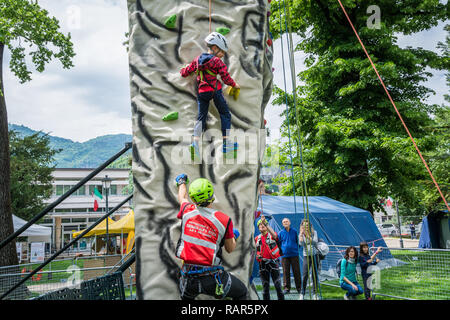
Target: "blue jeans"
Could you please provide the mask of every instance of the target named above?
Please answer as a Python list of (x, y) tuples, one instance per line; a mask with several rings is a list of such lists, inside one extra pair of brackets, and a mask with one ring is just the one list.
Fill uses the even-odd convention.
[(341, 288), (347, 291), (347, 296), (356, 296), (365, 292), (363, 290), (362, 287), (357, 283), (359, 282), (352, 282), (357, 286), (358, 290), (357, 291), (350, 285), (346, 282), (344, 282), (340, 285), (341, 287)]
[(222, 90), (217, 90), (214, 92), (207, 92), (199, 93), (197, 98), (198, 108), (198, 115), (196, 123), (194, 129), (194, 136), (199, 137), (206, 129), (206, 123), (210, 101), (213, 100), (216, 107), (220, 115), (221, 123), (222, 135), (227, 137), (227, 132), (231, 127), (231, 114), (229, 110), (228, 106), (223, 94)]

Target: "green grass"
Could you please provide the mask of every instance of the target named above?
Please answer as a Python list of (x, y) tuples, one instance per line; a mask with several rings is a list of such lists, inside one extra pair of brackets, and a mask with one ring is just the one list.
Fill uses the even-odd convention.
[[(430, 300), (450, 300), (450, 252), (391, 250), (391, 254), (396, 258), (408, 264), (389, 268), (381, 270), (379, 287), (374, 290), (378, 295), (376, 295), (376, 300), (395, 300), (400, 298), (395, 298), (379, 295), (380, 294), (411, 299)], [(324, 300), (342, 300), (344, 295), (345, 291), (339, 287), (330, 286), (329, 284), (339, 286), (339, 279), (324, 281), (321, 284), (321, 294)], [(292, 300), (298, 299), (298, 294), (289, 294), (284, 298)], [(271, 295), (272, 299), (276, 299), (275, 287), (271, 287)], [(261, 298), (262, 296), (262, 286), (256, 286)], [(358, 275), (358, 282), (363, 287), (362, 277)], [(364, 300), (364, 294), (357, 296), (358, 300)], [(306, 299), (309, 299), (309, 287), (306, 294)]]
[[(40, 281), (36, 279), (39, 274), (32, 277), (36, 280), (30, 279), (26, 281), (26, 286), (44, 285), (48, 285), (49, 291), (52, 291), (52, 285), (57, 284), (68, 281), (73, 274), (73, 272), (65, 272), (65, 270), (74, 265), (75, 260), (54, 260), (49, 264), (39, 271), (58, 271), (62, 270), (63, 272), (48, 273), (44, 273), (40, 274)], [(40, 262), (39, 263), (26, 266), (28, 272), (29, 272), (40, 266)], [(84, 266), (84, 262), (82, 259), (78, 259), (75, 264), (82, 270)], [(31, 292), (31, 297), (37, 297), (42, 293)], [(83, 271), (81, 271), (79, 276), (82, 281), (83, 278)], [(21, 271), (24, 268), (20, 268)]]

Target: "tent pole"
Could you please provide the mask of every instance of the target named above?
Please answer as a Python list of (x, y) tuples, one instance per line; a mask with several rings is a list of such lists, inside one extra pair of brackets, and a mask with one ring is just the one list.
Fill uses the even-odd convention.
[(123, 258), (123, 229), (121, 229), (121, 235), (120, 244), (120, 248), (121, 258)]
[(403, 241), (401, 233), (401, 222), (399, 214), (398, 204), (398, 200), (395, 200), (396, 206), (396, 211), (398, 223), (399, 232), (400, 240), (400, 247), (403, 248), (404, 248)]

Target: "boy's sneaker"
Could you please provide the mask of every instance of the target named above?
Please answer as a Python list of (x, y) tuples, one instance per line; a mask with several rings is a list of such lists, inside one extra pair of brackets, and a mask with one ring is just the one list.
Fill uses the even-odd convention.
[(299, 300), (304, 300), (304, 295), (302, 294), (299, 295)]
[(193, 161), (198, 161), (200, 159), (200, 155), (198, 142), (194, 142), (190, 145), (191, 159)]
[(229, 143), (224, 141), (223, 146), (223, 153), (225, 158), (236, 158), (237, 156), (238, 143), (237, 142), (233, 143)]
[(349, 300), (351, 299), (347, 296), (347, 292), (345, 295), (344, 293), (344, 300)]

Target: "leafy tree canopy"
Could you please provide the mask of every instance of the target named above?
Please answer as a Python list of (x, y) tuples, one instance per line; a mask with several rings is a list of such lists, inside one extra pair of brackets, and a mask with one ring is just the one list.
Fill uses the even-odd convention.
[[(413, 189), (429, 177), (396, 113), (337, 1), (333, 0), (303, 0), (285, 1), (272, 1), (271, 32), (277, 37), (286, 32), (286, 19), (284, 3), (288, 6), (286, 12), (290, 17), (291, 30), (301, 36), (301, 40), (294, 49), (308, 54), (305, 63), (308, 68), (297, 75), (302, 84), (295, 89), (296, 110), (294, 106), (294, 96), (276, 87), (274, 103), (284, 107), (286, 93), (290, 112), (282, 112), (286, 119), (283, 124), (283, 133), (286, 137), (288, 123), (298, 143), (300, 133), (303, 144), (303, 158), (309, 195), (325, 195), (370, 211), (383, 210), (378, 198), (389, 195), (412, 207), (416, 207), (420, 201)], [(433, 115), (438, 113), (442, 106), (427, 104), (426, 99), (435, 92), (423, 83), (431, 76), (430, 69), (449, 70), (448, 56), (420, 48), (400, 48), (397, 43), (397, 35), (410, 34), (429, 29), (449, 17), (446, 5), (436, 0), (380, 1), (376, 3), (381, 9), (380, 28), (368, 27), (367, 8), (374, 3), (364, 0), (342, 0), (349, 15), (409, 129), (423, 153), (435, 149), (438, 142), (427, 128), (433, 125)], [(296, 168), (295, 178), (298, 195), (301, 187), (301, 175)], [(292, 184), (284, 192), (292, 195)], [(301, 162), (296, 151), (296, 163)]]
[(60, 151), (52, 149), (49, 145), (49, 138), (45, 135), (41, 135), (37, 133), (30, 136), (22, 137), (11, 130), (9, 133), (10, 140), (11, 188), (11, 200), (12, 213), (25, 220), (29, 220), (45, 208), (44, 200), (48, 199), (52, 193), (52, 175), (54, 155)]

